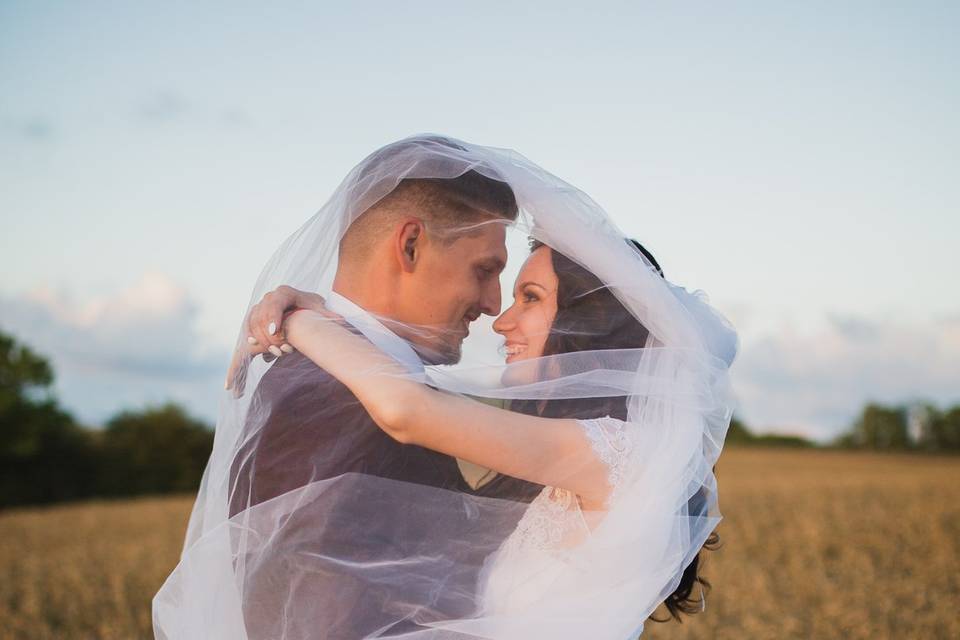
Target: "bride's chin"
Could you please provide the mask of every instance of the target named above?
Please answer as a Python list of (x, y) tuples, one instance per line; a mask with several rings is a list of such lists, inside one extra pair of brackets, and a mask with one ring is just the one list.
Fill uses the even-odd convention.
[(513, 356), (508, 357), (505, 361), (505, 368), (501, 377), (501, 384), (507, 387), (525, 385), (537, 382), (539, 368), (536, 362), (536, 358), (524, 357), (518, 354)]

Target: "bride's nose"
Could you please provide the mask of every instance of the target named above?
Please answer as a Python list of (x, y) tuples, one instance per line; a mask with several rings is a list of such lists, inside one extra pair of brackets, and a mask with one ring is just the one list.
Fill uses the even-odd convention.
[(494, 322), (492, 326), (494, 331), (500, 334), (504, 334), (507, 333), (516, 327), (516, 324), (512, 317), (513, 306), (511, 306), (498, 317)]

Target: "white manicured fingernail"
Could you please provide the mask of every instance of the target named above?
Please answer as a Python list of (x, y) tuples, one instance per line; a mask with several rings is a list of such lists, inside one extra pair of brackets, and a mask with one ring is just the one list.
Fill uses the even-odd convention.
[(269, 335), (274, 335), (276, 332), (277, 327), (275, 322), (271, 322), (268, 327), (268, 331)]
[(285, 343), (280, 346), (281, 351), (285, 353), (289, 354), (294, 352), (294, 348), (288, 344), (286, 343)]
[(257, 340), (252, 336), (248, 336), (247, 339), (248, 344), (252, 345), (256, 345), (257, 344)]
[(283, 353), (279, 348), (274, 345), (269, 345), (268, 349), (272, 354), (278, 357), (280, 357)]

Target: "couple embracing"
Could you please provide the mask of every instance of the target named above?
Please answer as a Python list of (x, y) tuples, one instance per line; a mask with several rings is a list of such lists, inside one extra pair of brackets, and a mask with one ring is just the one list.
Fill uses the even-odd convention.
[[(661, 602), (675, 616), (702, 606), (697, 557), (719, 520), (713, 471), (732, 410), (726, 372), (736, 352), (736, 333), (701, 298), (667, 282), (652, 255), (622, 234), (592, 199), (515, 153), (425, 134), (393, 143), (373, 153), (352, 171), (325, 207), (277, 250), (257, 284), (231, 366), (211, 456), (190, 522), (181, 562), (154, 599), (154, 630), (160, 638), (632, 638)], [(492, 329), (504, 340), (504, 363), (462, 357), (471, 324), (483, 315), (496, 316)], [(502, 313), (501, 273), (507, 264), (507, 233), (529, 235), (529, 250), (511, 288), (512, 302)]]

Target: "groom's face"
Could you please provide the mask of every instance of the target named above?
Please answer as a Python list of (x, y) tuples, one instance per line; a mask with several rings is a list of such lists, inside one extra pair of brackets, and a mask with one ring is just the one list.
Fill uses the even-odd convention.
[(462, 235), (452, 241), (442, 241), (427, 234), (420, 246), (416, 266), (404, 279), (401, 285), (404, 289), (400, 297), (404, 302), (404, 321), (415, 326), (407, 337), (414, 343), (424, 360), (433, 364), (451, 364), (460, 361), (462, 343), (469, 332), (469, 325), (483, 314), (496, 315), (500, 313), (501, 295), (499, 277), (506, 263), (505, 226), (500, 221), (479, 226), (468, 235)]

